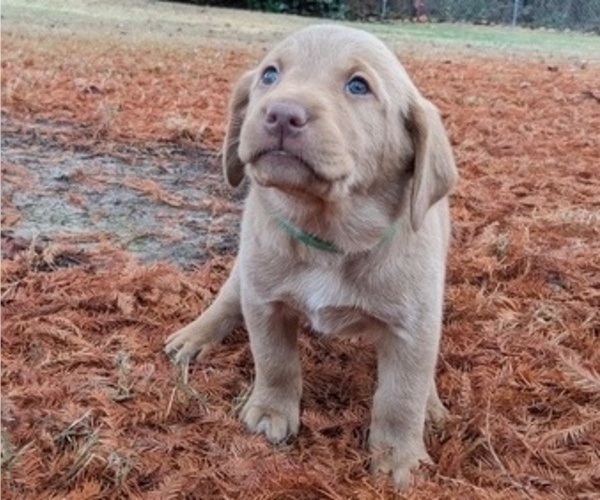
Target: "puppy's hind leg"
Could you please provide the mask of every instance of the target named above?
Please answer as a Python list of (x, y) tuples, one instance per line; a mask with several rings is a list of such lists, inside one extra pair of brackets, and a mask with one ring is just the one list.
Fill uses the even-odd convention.
[(194, 358), (205, 355), (211, 347), (221, 342), (231, 331), (242, 323), (243, 319), (241, 304), (239, 267), (237, 260), (229, 277), (221, 289), (213, 303), (194, 321), (168, 337), (165, 342), (164, 350), (173, 360), (177, 364), (187, 367)]
[(433, 378), (427, 402), (426, 413), (426, 432), (437, 434), (443, 434), (448, 415), (448, 411), (443, 404), (439, 397), (435, 381)]

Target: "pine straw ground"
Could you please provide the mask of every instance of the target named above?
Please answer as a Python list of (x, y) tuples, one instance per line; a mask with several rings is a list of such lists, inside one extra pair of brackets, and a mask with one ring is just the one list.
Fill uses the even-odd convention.
[[(453, 199), (454, 241), (449, 265), (446, 312), (438, 378), (441, 394), (452, 415), (445, 434), (428, 440), (437, 467), (406, 498), (598, 498), (600, 487), (600, 190), (598, 159), (600, 148), (600, 67), (563, 60), (549, 63), (539, 59), (409, 54), (404, 61), (422, 90), (440, 106), (452, 138), (462, 177)], [(245, 331), (239, 330), (205, 363), (194, 368), (186, 384), (161, 351), (163, 339), (206, 307), (227, 275), (234, 256), (214, 257), (204, 266), (185, 271), (168, 263), (140, 264), (118, 248), (107, 246), (85, 251), (76, 246), (5, 241), (2, 265), (2, 485), (4, 498), (388, 498), (393, 491), (367, 474), (365, 442), (374, 377), (374, 354), (360, 342), (302, 336), (301, 343), (305, 382), (300, 436), (277, 448), (245, 432), (235, 416), (250, 388), (253, 371)], [(2, 104), (5, 115), (28, 126), (38, 122), (71, 124), (53, 135), (65, 144), (107, 150), (119, 144), (148, 144), (158, 141), (199, 143), (215, 148), (222, 138), (225, 98), (233, 80), (260, 52), (208, 47), (182, 51), (162, 46), (79, 44), (72, 39), (36, 41), (3, 34)]]

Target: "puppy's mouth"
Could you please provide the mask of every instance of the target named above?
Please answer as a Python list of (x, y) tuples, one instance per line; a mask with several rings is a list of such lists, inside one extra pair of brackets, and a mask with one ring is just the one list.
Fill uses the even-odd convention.
[(251, 174), (258, 184), (265, 187), (272, 187), (291, 192), (310, 190), (315, 194), (326, 194), (333, 183), (343, 178), (329, 178), (316, 170), (312, 164), (298, 155), (283, 149), (269, 149), (258, 151), (250, 157), (249, 165)]
[(259, 162), (273, 162), (280, 166), (280, 168), (304, 168), (317, 177), (319, 177), (323, 180), (326, 180), (315, 171), (311, 164), (299, 156), (284, 149), (267, 149), (269, 150), (258, 151), (251, 159), (251, 163), (255, 164)]

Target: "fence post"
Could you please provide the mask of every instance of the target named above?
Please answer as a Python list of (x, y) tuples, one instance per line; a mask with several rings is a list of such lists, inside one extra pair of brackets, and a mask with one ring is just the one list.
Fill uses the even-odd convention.
[(520, 4), (520, 0), (514, 0), (513, 5), (512, 20), (512, 24), (511, 22), (512, 27), (515, 27), (517, 23), (519, 11)]
[(388, 11), (387, 4), (387, 0), (382, 0), (381, 4), (380, 15), (381, 19), (384, 20), (387, 18), (387, 9)]

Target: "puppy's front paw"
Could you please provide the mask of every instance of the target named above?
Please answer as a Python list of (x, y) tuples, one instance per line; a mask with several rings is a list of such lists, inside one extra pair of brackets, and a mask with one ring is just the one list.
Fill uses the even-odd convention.
[(175, 364), (186, 366), (197, 357), (204, 357), (208, 351), (213, 345), (211, 335), (206, 333), (200, 326), (191, 324), (176, 332), (171, 335), (166, 339), (164, 350), (167, 355), (169, 355)]
[(291, 401), (276, 402), (271, 398), (264, 398), (261, 402), (257, 398), (251, 397), (242, 410), (241, 417), (248, 429), (254, 432), (264, 434), (269, 441), (274, 444), (280, 443), (290, 436), (297, 434), (299, 427), (299, 403), (295, 403)]
[(418, 468), (421, 462), (430, 463), (432, 462), (422, 443), (416, 443), (411, 446), (407, 443), (400, 441), (386, 439), (379, 436), (371, 436), (370, 440), (371, 462), (371, 471), (376, 474), (382, 474), (391, 476), (397, 489), (403, 490), (409, 487), (413, 479), (413, 474)]

